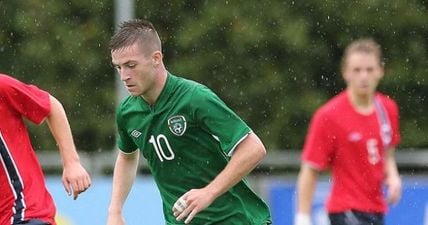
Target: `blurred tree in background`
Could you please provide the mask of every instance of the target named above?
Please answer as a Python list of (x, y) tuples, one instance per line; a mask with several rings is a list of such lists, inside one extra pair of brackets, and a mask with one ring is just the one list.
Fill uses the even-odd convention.
[[(386, 63), (386, 75), (379, 89), (396, 99), (400, 107), (403, 141), (401, 147), (428, 148), (428, 118), (425, 114), (428, 110), (427, 98), (428, 94), (428, 2), (423, 0), (395, 1), (385, 0), (341, 1), (333, 0), (309, 1), (195, 1), (136, 1), (136, 16), (152, 21), (161, 36), (167, 68), (174, 74), (196, 80), (210, 87), (259, 134), (269, 149), (301, 149), (310, 117), (316, 108), (343, 89), (344, 85), (339, 72), (339, 64), (343, 49), (351, 40), (362, 37), (373, 37), (383, 46)], [(114, 10), (111, 1), (86, 1), (82, 0), (66, 1), (46, 1), (29, 1), (0, 1), (0, 50), (1, 54), (0, 71), (39, 85), (60, 99), (68, 112), (78, 148), (89, 151), (114, 148), (114, 113), (115, 107), (114, 72), (110, 65), (110, 54), (108, 50), (108, 41), (114, 30), (113, 17)], [(53, 149), (51, 138), (39, 128), (32, 128), (38, 149)]]
[[(50, 92), (62, 102), (69, 117), (77, 147), (82, 150), (93, 151), (101, 149), (111, 149), (114, 144), (114, 120), (115, 98), (114, 81), (107, 42), (112, 32), (113, 9), (110, 1), (57, 1), (53, 0), (43, 1), (0, 1), (0, 51), (1, 55), (0, 66), (0, 72), (8, 74), (27, 82), (36, 84), (40, 87)], [(36, 149), (56, 149), (54, 141), (46, 127), (31, 126), (31, 131)]]

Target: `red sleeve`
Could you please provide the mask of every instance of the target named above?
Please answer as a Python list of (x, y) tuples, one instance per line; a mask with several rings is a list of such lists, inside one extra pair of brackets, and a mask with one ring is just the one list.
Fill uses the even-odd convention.
[(49, 114), (50, 110), (50, 95), (46, 92), (33, 85), (29, 85), (21, 82), (11, 77), (3, 75), (0, 75), (0, 94), (5, 100), (11, 108), (31, 121), (36, 124), (40, 124), (43, 120)]
[(323, 170), (328, 168), (331, 162), (334, 152), (334, 144), (335, 136), (332, 128), (332, 124), (330, 120), (327, 115), (320, 110), (318, 110), (313, 117), (310, 123), (304, 146), (303, 150), (302, 159), (305, 163), (307, 163), (317, 169)]

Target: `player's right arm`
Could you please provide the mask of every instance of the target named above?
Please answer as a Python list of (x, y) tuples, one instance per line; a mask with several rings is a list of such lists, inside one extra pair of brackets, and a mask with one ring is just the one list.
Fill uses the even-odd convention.
[(331, 130), (332, 123), (329, 116), (330, 114), (322, 108), (317, 110), (310, 122), (301, 158), (302, 160), (301, 167), (297, 181), (297, 211), (295, 217), (295, 225), (311, 225), (311, 220), (310, 218), (313, 198), (318, 178), (319, 172), (328, 168), (334, 153), (335, 146), (334, 137), (338, 136)]
[(300, 170), (298, 177), (297, 184), (297, 213), (295, 216), (295, 221), (294, 225), (311, 225), (311, 221), (310, 218), (313, 195), (315, 190), (319, 172), (306, 163), (303, 163)]
[(62, 181), (66, 190), (69, 195), (73, 194), (74, 199), (77, 199), (78, 195), (88, 189), (92, 183), (89, 175), (80, 162), (80, 160), (74, 143), (70, 126), (64, 109), (61, 103), (53, 96), (49, 96), (51, 109), (46, 119), (51, 133), (55, 140), (59, 149), (60, 154), (63, 165), (63, 172)]
[(117, 158), (114, 169), (113, 180), (112, 192), (110, 205), (108, 211), (108, 218), (107, 225), (124, 225), (125, 223), (122, 213), (122, 209), (125, 201), (130, 191), (136, 176), (137, 169), (139, 160), (139, 149), (131, 153), (125, 153), (120, 150)]

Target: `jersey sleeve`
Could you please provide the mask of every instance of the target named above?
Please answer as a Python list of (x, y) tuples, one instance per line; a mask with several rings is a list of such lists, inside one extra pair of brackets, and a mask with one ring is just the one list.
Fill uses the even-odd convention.
[(322, 111), (318, 110), (313, 117), (310, 123), (304, 146), (303, 150), (302, 157), (303, 162), (308, 164), (314, 168), (319, 170), (323, 170), (329, 167), (334, 154), (334, 141), (336, 136), (334, 134), (332, 125), (327, 115), (325, 115)]
[(196, 121), (200, 124), (201, 127), (219, 141), (221, 148), (226, 154), (230, 155), (238, 144), (251, 132), (251, 130), (244, 121), (229, 108), (226, 105), (219, 97), (206, 87), (201, 85), (202, 86), (197, 86), (193, 93), (192, 100), (193, 113)]
[(36, 124), (40, 124), (49, 114), (51, 109), (50, 102), (50, 97), (49, 93), (45, 91), (40, 89), (36, 86), (26, 84), (18, 80), (11, 77), (5, 76), (0, 76), (0, 89), (1, 95), (5, 100), (10, 107), (18, 113), (26, 118)]
[(138, 147), (137, 146), (130, 136), (130, 135), (124, 127), (123, 121), (122, 120), (120, 108), (119, 108), (116, 113), (116, 123), (118, 131), (118, 135), (117, 139), (118, 147), (122, 152), (127, 153), (131, 153), (137, 150)]

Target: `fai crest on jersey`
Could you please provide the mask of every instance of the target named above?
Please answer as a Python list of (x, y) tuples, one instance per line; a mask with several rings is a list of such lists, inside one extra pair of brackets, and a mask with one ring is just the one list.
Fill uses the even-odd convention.
[(174, 116), (168, 119), (168, 126), (170, 130), (174, 135), (181, 136), (185, 133), (187, 125), (187, 123), (184, 116), (178, 115), (176, 116)]

